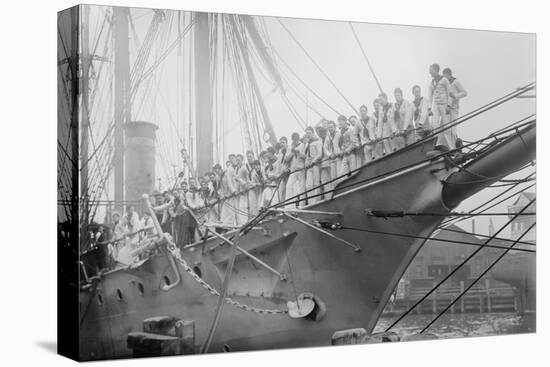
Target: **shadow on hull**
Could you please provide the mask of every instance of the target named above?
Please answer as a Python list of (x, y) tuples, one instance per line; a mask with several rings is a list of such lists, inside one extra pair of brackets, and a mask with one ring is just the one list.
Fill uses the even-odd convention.
[[(268, 315), (241, 310), (230, 305), (225, 306), (210, 352), (221, 352), (225, 344), (233, 350), (253, 350), (294, 347), (328, 345), (334, 331), (354, 327), (363, 327), (371, 331), (398, 281), (422, 244), (422, 240), (343, 230), (334, 231), (335, 235), (360, 247), (361, 252), (356, 252), (341, 242), (284, 216), (275, 216), (262, 221), (260, 230), (253, 230), (239, 240), (238, 245), (288, 277), (284, 280), (242, 254), (238, 255), (227, 295), (241, 303), (264, 309), (286, 310), (287, 301), (295, 300), (297, 294), (311, 292), (326, 304), (326, 314), (321, 320), (293, 319), (286, 314)], [(167, 292), (162, 289), (165, 284), (173, 283), (177, 277), (166, 255), (158, 254), (129, 269), (118, 269), (103, 275), (98, 281), (97, 290), (81, 292), (81, 331), (80, 354), (82, 360), (130, 357), (131, 353), (126, 344), (127, 333), (141, 331), (142, 320), (155, 316), (171, 316), (196, 322), (196, 344), (201, 346), (213, 318), (217, 297), (212, 295), (178, 265), (181, 282)], [(440, 200), (442, 185), (440, 181), (452, 171), (447, 170), (441, 160), (426, 161), (426, 152), (432, 150), (434, 140), (422, 144), (397, 152), (366, 165), (355, 175), (340, 183), (341, 187), (389, 172), (397, 172), (366, 183), (337, 191), (332, 199), (312, 205), (308, 209), (343, 213), (337, 220), (345, 227), (358, 227), (381, 231), (398, 232), (418, 236), (429, 236), (443, 217), (411, 217), (384, 219), (365, 215), (365, 208), (378, 208), (390, 210), (447, 212)], [(196, 249), (182, 252), (186, 261), (200, 271), (202, 278), (216, 289), (220, 289), (230, 249), (220, 240), (211, 238)], [(300, 218), (306, 220), (323, 219), (321, 215), (301, 214)], [(401, 171), (415, 162), (421, 162)]]

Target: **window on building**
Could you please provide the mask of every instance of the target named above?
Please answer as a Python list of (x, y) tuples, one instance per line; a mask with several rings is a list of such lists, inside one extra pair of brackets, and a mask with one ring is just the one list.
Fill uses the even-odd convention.
[(432, 265), (428, 266), (428, 276), (435, 278), (440, 278), (449, 274), (449, 266), (447, 265)]

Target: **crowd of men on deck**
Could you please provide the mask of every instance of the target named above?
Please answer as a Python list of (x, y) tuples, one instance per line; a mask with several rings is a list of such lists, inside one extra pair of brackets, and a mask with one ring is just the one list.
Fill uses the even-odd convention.
[[(426, 98), (418, 85), (412, 86), (412, 101), (407, 100), (399, 87), (393, 90), (393, 102), (382, 92), (372, 103), (372, 113), (366, 105), (359, 106), (359, 116), (338, 116), (336, 121), (323, 119), (315, 126), (308, 126), (303, 135), (295, 132), (289, 138), (282, 136), (278, 142), (256, 155), (252, 150), (244, 154), (229, 154), (224, 166), (217, 164), (213, 166), (211, 171), (200, 177), (183, 180), (173, 189), (151, 196), (151, 204), (163, 231), (171, 234), (179, 248), (198, 240), (198, 217), (200, 222), (214, 224), (220, 228), (229, 229), (241, 226), (258, 213), (261, 208), (279, 203), (291, 206), (302, 206), (331, 198), (332, 191), (340, 180), (353, 173), (362, 165), (413, 143), (432, 130), (459, 118), (459, 101), (468, 94), (462, 85), (452, 74), (451, 68), (444, 68), (441, 76), (439, 64), (432, 64), (429, 70), (432, 78)], [(113, 239), (127, 238), (132, 243), (137, 243), (142, 239), (155, 233), (152, 219), (146, 210), (141, 219), (133, 206), (127, 206), (126, 215), (113, 214)], [(436, 149), (447, 150), (457, 148), (457, 133), (455, 127), (443, 131), (437, 135)]]

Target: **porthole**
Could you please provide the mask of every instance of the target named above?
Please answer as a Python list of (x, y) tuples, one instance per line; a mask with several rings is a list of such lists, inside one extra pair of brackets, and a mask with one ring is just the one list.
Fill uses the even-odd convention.
[(194, 266), (193, 269), (193, 270), (197, 275), (198, 276), (201, 278), (202, 278), (202, 274), (201, 270), (198, 266)]
[(117, 289), (116, 292), (116, 297), (118, 301), (122, 301), (123, 297), (122, 293), (120, 289)]
[(142, 296), (144, 293), (144, 287), (142, 283), (138, 283), (137, 286), (139, 292)]
[(171, 283), (169, 278), (166, 274), (164, 277), (163, 275), (163, 279), (165, 286), (170, 286)]

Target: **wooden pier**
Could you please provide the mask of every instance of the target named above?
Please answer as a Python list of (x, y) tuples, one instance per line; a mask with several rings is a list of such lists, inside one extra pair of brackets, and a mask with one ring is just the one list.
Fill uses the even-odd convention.
[[(513, 287), (509, 286), (490, 287), (488, 279), (486, 282), (473, 287), (464, 295), (450, 308), (449, 313), (473, 313), (496, 312), (521, 312), (519, 305), (520, 305), (519, 296)], [(434, 292), (413, 310), (417, 314), (434, 314), (440, 312), (444, 309), (457, 297), (464, 291), (465, 285), (462, 280), (459, 285), (451, 286), (441, 287)], [(387, 304), (384, 314), (392, 314), (409, 309), (413, 304), (432, 289), (436, 284), (435, 280), (432, 287), (417, 287), (410, 290), (405, 298), (396, 300), (391, 304)]]

